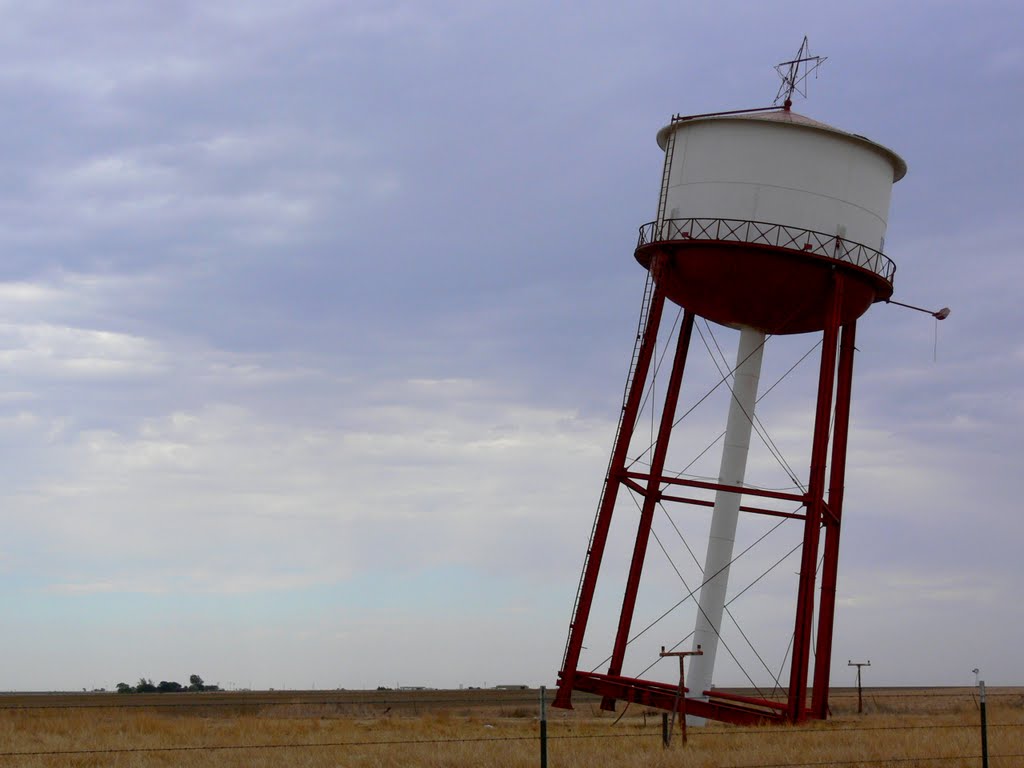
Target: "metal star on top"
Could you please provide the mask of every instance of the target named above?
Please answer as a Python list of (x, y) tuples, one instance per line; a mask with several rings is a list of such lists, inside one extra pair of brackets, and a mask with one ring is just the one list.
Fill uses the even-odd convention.
[(775, 66), (776, 71), (782, 79), (782, 83), (775, 98), (773, 104), (777, 105), (782, 98), (787, 107), (791, 104), (794, 91), (806, 99), (806, 80), (809, 75), (814, 72), (826, 61), (828, 57), (816, 56), (810, 56), (808, 38), (804, 36), (802, 44), (793, 60), (783, 62)]

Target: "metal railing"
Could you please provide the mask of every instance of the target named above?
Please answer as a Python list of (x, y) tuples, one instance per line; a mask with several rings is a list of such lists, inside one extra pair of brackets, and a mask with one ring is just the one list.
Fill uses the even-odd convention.
[(734, 242), (768, 246), (804, 253), (850, 264), (869, 271), (892, 284), (896, 268), (895, 262), (879, 251), (835, 235), (773, 223), (719, 218), (681, 218), (646, 223), (639, 228), (638, 249), (654, 243), (691, 240), (723, 242)]

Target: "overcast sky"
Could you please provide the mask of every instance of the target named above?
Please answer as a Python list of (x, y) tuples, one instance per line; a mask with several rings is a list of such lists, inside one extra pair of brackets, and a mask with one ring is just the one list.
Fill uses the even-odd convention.
[[(898, 265), (895, 299), (954, 312), (939, 328), (927, 315), (876, 305), (860, 323), (833, 682), (851, 684), (846, 659), (871, 658), (866, 684), (972, 684), (974, 666), (991, 685), (1024, 683), (1020, 495), (1024, 386), (1021, 237), (1024, 10), (1018, 2), (551, 3), (222, 0), (215, 2), (44, 2), (0, 4), (0, 244), (0, 475), (1, 689), (73, 689), (198, 675), (227, 687), (454, 686), (517, 682), (553, 685), (620, 404), (645, 276), (632, 257), (637, 227), (654, 217), (662, 159), (653, 136), (672, 114), (767, 106), (778, 88), (773, 65), (792, 56), (805, 33), (827, 62), (795, 110), (890, 146), (908, 161), (909, 175), (895, 187), (886, 250)], [(748, 592), (733, 608), (748, 634), (766, 637), (768, 668), (782, 663), (791, 627), (795, 560), (760, 599)], [(814, 360), (765, 399), (764, 425), (802, 477), (806, 475), (807, 377)], [(676, 603), (682, 588), (653, 544), (637, 627)], [(584, 663), (598, 664), (610, 647), (615, 596), (598, 604)], [(814, 345), (810, 336), (767, 347), (765, 382)], [(692, 624), (692, 607), (652, 634), (651, 645), (670, 644)], [(724, 424), (725, 402), (710, 400), (697, 416), (705, 429)], [(695, 380), (716, 378), (704, 347), (695, 347)], [(716, 338), (731, 358), (736, 332), (715, 328)], [(646, 667), (650, 648), (628, 656), (627, 672)], [(727, 659), (718, 683), (745, 683)], [(621, 590), (611, 558), (606, 588)], [(679, 527), (705, 513), (685, 509)]]

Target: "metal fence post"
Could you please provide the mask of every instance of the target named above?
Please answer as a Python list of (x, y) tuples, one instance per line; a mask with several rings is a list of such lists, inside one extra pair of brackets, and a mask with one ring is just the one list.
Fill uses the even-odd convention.
[(982, 763), (983, 768), (988, 768), (989, 764), (988, 753), (986, 708), (985, 683), (982, 679), (979, 684), (980, 721), (981, 727)]
[(540, 686), (540, 764), (541, 768), (547, 768), (547, 732), (546, 709), (546, 690), (545, 686)]

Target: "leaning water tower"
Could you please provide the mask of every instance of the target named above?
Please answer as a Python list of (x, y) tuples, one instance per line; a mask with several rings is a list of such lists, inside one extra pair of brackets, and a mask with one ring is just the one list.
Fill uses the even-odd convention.
[[(829, 680), (856, 324), (873, 303), (890, 301), (895, 265), (883, 252), (892, 186), (906, 174), (906, 163), (891, 150), (868, 139), (792, 112), (791, 97), (817, 58), (806, 56), (806, 40), (795, 60), (784, 64), (783, 107), (674, 117), (656, 136), (665, 155), (656, 220), (641, 226), (635, 258), (648, 272), (640, 323), (619, 425), (580, 579), (554, 706), (571, 708), (574, 690), (601, 696), (604, 710), (624, 701), (734, 723), (769, 721), (795, 722), (827, 716)], [(715, 689), (713, 678), (740, 513), (779, 517), (798, 528), (799, 558), (788, 680), (780, 695), (761, 697)], [(655, 508), (669, 502), (709, 510), (710, 524), (701, 583), (692, 593), (697, 604), (696, 625), (685, 643), (690, 660), (685, 689), (681, 678), (663, 682), (622, 674)], [(808, 476), (794, 491), (767, 490), (744, 482), (766, 337), (815, 333), (822, 342), (813, 415)], [(698, 317), (740, 331), (717, 481), (691, 479), (666, 469), (691, 336)], [(638, 521), (611, 653), (599, 670), (578, 669), (617, 496), (624, 485), (637, 497)], [(650, 397), (645, 387), (667, 301), (683, 308), (657, 428), (642, 468), (628, 458), (641, 404)], [(796, 511), (779, 511), (781, 502), (796, 505)]]

